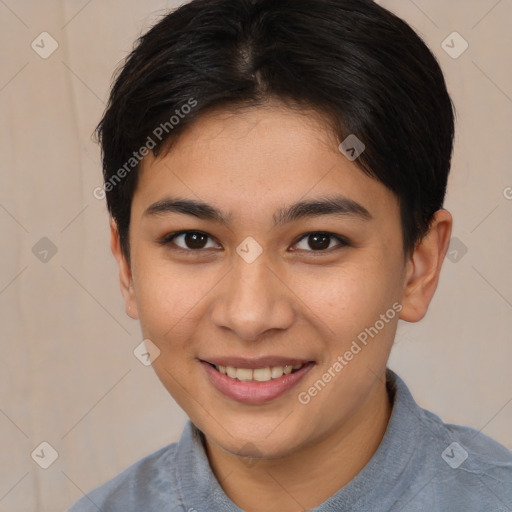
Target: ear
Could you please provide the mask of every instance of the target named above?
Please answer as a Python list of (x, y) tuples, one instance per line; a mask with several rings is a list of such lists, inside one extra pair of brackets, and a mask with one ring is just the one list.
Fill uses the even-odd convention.
[(125, 256), (121, 248), (120, 238), (116, 222), (111, 217), (110, 221), (111, 239), (111, 250), (118, 264), (119, 270), (120, 287), (125, 303), (125, 310), (127, 315), (134, 319), (138, 319), (138, 315), (133, 284), (133, 280), (130, 265), (127, 261)]
[(452, 216), (447, 210), (442, 209), (435, 212), (429, 231), (418, 244), (406, 265), (406, 269), (402, 302), (401, 319), (410, 322), (417, 322), (425, 316), (432, 298), (437, 287), (443, 261), (448, 250), (452, 229)]

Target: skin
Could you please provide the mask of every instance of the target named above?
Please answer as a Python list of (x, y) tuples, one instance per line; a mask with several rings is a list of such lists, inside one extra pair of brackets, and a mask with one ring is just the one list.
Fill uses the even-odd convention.
[[(149, 339), (162, 351), (153, 364), (159, 379), (204, 435), (209, 462), (224, 491), (238, 506), (250, 512), (293, 512), (319, 505), (357, 475), (375, 453), (383, 437), (391, 412), (384, 375), (399, 319), (413, 323), (424, 317), (435, 290), (451, 234), (452, 218), (445, 209), (435, 213), (430, 231), (408, 258), (404, 258), (398, 199), (384, 185), (369, 177), (338, 151), (336, 140), (314, 113), (297, 113), (275, 104), (235, 113), (217, 111), (204, 115), (188, 128), (166, 155), (145, 157), (132, 205), (129, 236), (131, 264), (123, 255), (115, 222), (111, 221), (111, 249), (119, 265), (120, 284), (129, 316), (140, 321), (143, 337)], [(294, 388), (270, 402), (257, 405), (243, 404), (225, 397), (212, 386), (198, 360), (216, 356), (256, 357), (274, 355), (313, 360), (316, 364)], [(356, 201), (372, 214), (369, 220), (351, 216), (322, 215), (298, 220), (273, 228), (272, 214), (282, 207), (304, 199), (328, 197), (336, 193)], [(298, 402), (298, 392), (307, 391), (349, 347), (358, 334), (378, 320), (396, 302), (403, 308), (307, 405)], [(182, 214), (143, 215), (148, 206), (169, 196), (201, 200), (232, 216), (230, 226)], [(235, 250), (248, 235), (256, 239), (264, 252), (250, 265)], [(177, 230), (196, 230), (210, 235), (196, 246), (181, 236), (164, 246), (157, 241)], [(308, 235), (320, 231), (346, 237), (351, 245), (343, 246), (334, 238), (326, 238), (327, 249), (319, 250)]]

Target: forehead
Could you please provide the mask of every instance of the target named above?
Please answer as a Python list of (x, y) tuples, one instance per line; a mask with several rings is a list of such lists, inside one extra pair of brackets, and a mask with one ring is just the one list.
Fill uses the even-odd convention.
[(395, 207), (395, 196), (379, 182), (365, 174), (354, 162), (347, 159), (339, 150), (336, 138), (319, 114), (309, 111), (298, 112), (283, 107), (268, 107), (252, 108), (235, 112), (215, 111), (201, 116), (182, 133), (169, 151), (156, 158), (150, 153), (143, 161), (134, 200), (146, 204), (162, 200), (168, 195), (200, 199), (219, 206), (228, 205), (228, 210), (254, 214), (271, 209), (273, 214), (282, 205), (313, 197), (340, 194), (362, 205), (371, 213), (380, 206), (384, 208)]

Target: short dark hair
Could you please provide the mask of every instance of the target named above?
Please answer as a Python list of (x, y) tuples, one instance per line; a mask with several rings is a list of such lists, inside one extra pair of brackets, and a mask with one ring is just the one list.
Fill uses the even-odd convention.
[(123, 252), (129, 261), (129, 229), (131, 205), (140, 161), (149, 148), (157, 157), (164, 146), (168, 151), (181, 132), (203, 113), (215, 109), (236, 109), (262, 106), (269, 99), (277, 99), (291, 108), (310, 109), (320, 113), (340, 142), (352, 133), (365, 144), (365, 150), (354, 162), (366, 173), (379, 181), (396, 194), (400, 204), (404, 253), (409, 253), (428, 231), (434, 213), (443, 206), (453, 146), (455, 111), (438, 62), (417, 33), (404, 21), (370, 0), (194, 0), (165, 15), (138, 40), (116, 74), (105, 113), (95, 131), (101, 146), (107, 206), (118, 227)]

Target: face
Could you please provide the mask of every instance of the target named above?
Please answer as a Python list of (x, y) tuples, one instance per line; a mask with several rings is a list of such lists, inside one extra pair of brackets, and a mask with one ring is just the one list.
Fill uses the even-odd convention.
[(125, 297), (128, 314), (140, 320), (143, 336), (159, 348), (160, 354), (152, 363), (161, 382), (206, 437), (229, 452), (250, 455), (252, 450), (267, 458), (281, 457), (307, 447), (349, 424), (371, 393), (384, 371), (395, 334), (406, 276), (399, 207), (396, 197), (380, 183), (368, 177), (340, 152), (334, 138), (313, 115), (299, 114), (276, 106), (235, 113), (219, 112), (203, 116), (185, 132), (168, 154), (157, 159), (150, 155), (144, 161), (131, 209), (130, 240), (131, 269), (125, 265)]

